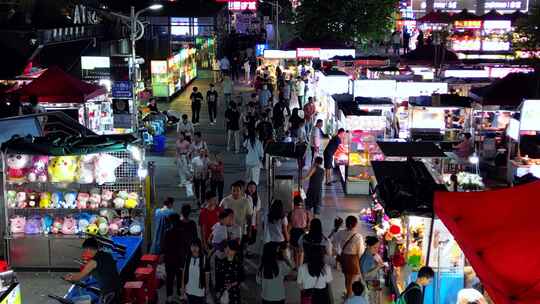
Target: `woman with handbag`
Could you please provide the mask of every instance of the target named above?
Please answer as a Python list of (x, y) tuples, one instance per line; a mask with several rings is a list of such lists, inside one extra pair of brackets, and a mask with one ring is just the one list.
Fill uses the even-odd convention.
[(384, 262), (377, 252), (379, 252), (380, 242), (378, 238), (373, 236), (368, 236), (366, 239), (366, 248), (360, 259), (360, 267), (362, 275), (367, 287), (368, 301), (371, 304), (377, 304), (381, 303), (382, 295), (382, 291), (381, 280), (382, 276), (381, 271), (385, 266)]
[(318, 251), (314, 248), (312, 253), (307, 256), (306, 264), (305, 262), (298, 270), (297, 282), (299, 285), (301, 292), (301, 304), (327, 304), (331, 303), (331, 299), (328, 285), (332, 280), (332, 271), (329, 265), (324, 262), (325, 251), (323, 247), (319, 247)]
[(232, 240), (227, 242), (225, 250), (225, 258), (215, 260), (216, 276), (215, 288), (217, 295), (218, 303), (223, 304), (241, 304), (240, 289), (240, 285), (244, 279), (244, 271), (243, 266), (237, 254), (240, 250), (240, 246), (237, 241)]
[(345, 298), (348, 298), (352, 296), (352, 283), (359, 279), (360, 271), (360, 264), (359, 262), (360, 256), (364, 251), (363, 237), (356, 231), (358, 221), (356, 217), (352, 216), (348, 216), (345, 221), (346, 229), (336, 232), (333, 238), (334, 248), (336, 248), (336, 261), (340, 266), (345, 278), (345, 283), (346, 291)]

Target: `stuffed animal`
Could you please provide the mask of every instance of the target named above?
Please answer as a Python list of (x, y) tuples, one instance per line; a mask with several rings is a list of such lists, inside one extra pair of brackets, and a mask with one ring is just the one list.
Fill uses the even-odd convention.
[(52, 194), (51, 199), (52, 203), (51, 207), (54, 208), (64, 208), (62, 207), (65, 203), (64, 202), (63, 193), (58, 191), (53, 193)]
[(96, 224), (98, 227), (98, 233), (103, 236), (107, 235), (108, 233), (109, 227), (107, 219), (104, 217), (99, 217), (97, 221), (96, 220)]
[(79, 192), (77, 198), (77, 208), (80, 209), (84, 209), (88, 208), (88, 202), (91, 194), (83, 192)]
[(132, 235), (140, 235), (142, 231), (142, 227), (140, 223), (136, 220), (133, 220), (129, 227), (129, 233)]
[(87, 226), (85, 230), (86, 234), (93, 235), (97, 235), (99, 230), (98, 231), (98, 226), (96, 224), (92, 223)]
[(50, 234), (51, 232), (52, 227), (53, 223), (53, 218), (49, 215), (44, 215), (42, 219), (42, 232), (45, 234)]
[(61, 229), (62, 234), (71, 235), (76, 234), (78, 233), (77, 228), (77, 223), (76, 219), (72, 216), (65, 216), (63, 222), (62, 231)]
[(90, 193), (89, 204), (89, 208), (92, 209), (98, 209), (100, 205), (101, 201), (101, 194), (99, 193), (99, 189), (92, 189)]
[(120, 197), (117, 197), (113, 200), (114, 208), (119, 209), (120, 209), (124, 208), (125, 204), (125, 200)]
[(92, 184), (95, 180), (94, 174), (95, 170), (95, 166), (96, 154), (88, 154), (80, 157), (78, 163), (77, 182), (81, 184)]
[(26, 182), (26, 175), (31, 161), (31, 157), (27, 155), (21, 154), (15, 154), (11, 153), (7, 155), (6, 163), (7, 165), (7, 181), (13, 183), (22, 183)]
[(38, 205), (38, 194), (35, 192), (31, 192), (27, 194), (28, 196), (28, 207), (33, 208), (37, 207)]
[(112, 201), (114, 192), (110, 190), (106, 189), (102, 190), (100, 207), (103, 208), (110, 208), (111, 206)]
[(25, 234), (41, 234), (42, 232), (42, 221), (40, 216), (34, 216), (26, 220), (25, 226), (24, 230)]
[(99, 215), (107, 219), (108, 222), (112, 222), (113, 219), (117, 217), (118, 217), (118, 213), (113, 209), (102, 209), (99, 211)]
[(112, 235), (117, 235), (119, 232), (119, 230), (122, 225), (122, 219), (118, 218), (114, 218), (111, 222), (110, 220), (109, 229), (109, 233)]
[(26, 222), (26, 218), (25, 217), (16, 215), (11, 218), (10, 219), (10, 231), (12, 234), (19, 233), (23, 233), (24, 231), (25, 226)]
[(77, 192), (65, 192), (64, 195), (64, 203), (62, 206), (63, 208), (70, 209), (75, 209), (77, 206), (76, 200), (77, 198)]
[(28, 174), (27, 177), (29, 182), (47, 182), (48, 177), (47, 174), (47, 168), (49, 160), (49, 156), (34, 156), (32, 159), (32, 164)]
[(17, 208), (26, 208), (27, 206), (27, 193), (23, 191), (19, 192), (17, 192), (16, 197), (17, 204)]
[(87, 213), (80, 213), (78, 217), (78, 231), (81, 232), (85, 232), (87, 227), (90, 223), (91, 216)]
[(6, 194), (6, 198), (7, 204), (9, 208), (16, 208), (17, 206), (17, 192), (14, 190), (8, 190)]
[(124, 205), (125, 208), (132, 209), (137, 207), (139, 202), (138, 201), (139, 197), (137, 193), (135, 192), (130, 192), (128, 195)]
[(75, 181), (77, 170), (77, 156), (57, 156), (55, 157), (51, 157), (49, 161), (48, 171), (49, 175), (49, 181), (56, 183), (70, 183)]
[(40, 194), (39, 207), (40, 208), (51, 208), (51, 194), (48, 192), (43, 192)]
[(115, 171), (123, 162), (123, 160), (119, 158), (113, 156), (106, 153), (100, 153), (97, 157), (95, 163), (95, 177), (97, 184), (101, 185), (105, 183), (112, 183), (116, 182), (116, 178)]
[(63, 225), (63, 220), (62, 218), (57, 216), (54, 220), (53, 223), (51, 230), (51, 231), (53, 234), (57, 234), (61, 233)]

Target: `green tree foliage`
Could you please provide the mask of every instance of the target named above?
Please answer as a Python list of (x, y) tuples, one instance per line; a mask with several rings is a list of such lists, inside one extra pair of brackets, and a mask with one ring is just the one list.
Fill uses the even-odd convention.
[(345, 42), (356, 42), (363, 45), (382, 40), (388, 33), (394, 25), (396, 8), (396, 0), (302, 0), (301, 4), (298, 8), (296, 14), (296, 28), (299, 36), (307, 41), (315, 41), (323, 39), (332, 39)]
[(530, 15), (526, 18), (519, 19), (516, 29), (513, 41), (514, 46), (519, 49), (534, 50), (540, 48), (540, 6), (535, 6), (530, 11)]

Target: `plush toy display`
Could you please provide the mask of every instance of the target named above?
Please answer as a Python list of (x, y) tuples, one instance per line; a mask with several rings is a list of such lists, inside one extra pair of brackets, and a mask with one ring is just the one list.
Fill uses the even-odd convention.
[(42, 232), (45, 234), (50, 234), (51, 232), (52, 227), (53, 223), (53, 218), (49, 215), (44, 215), (42, 219)]
[(42, 232), (42, 226), (41, 217), (36, 215), (26, 220), (24, 232), (26, 233), (24, 234), (41, 234)]
[(98, 233), (103, 236), (107, 235), (109, 230), (109, 226), (106, 218), (104, 217), (99, 217), (97, 221), (96, 220), (96, 224), (98, 227)]
[(124, 207), (130, 209), (136, 208), (138, 205), (138, 200), (139, 198), (137, 193), (136, 192), (133, 192), (129, 193), (126, 200), (125, 201)]
[(112, 201), (114, 192), (110, 190), (106, 189), (103, 189), (102, 192), (101, 196), (101, 200), (100, 207), (103, 208), (110, 208), (111, 206)]
[(65, 216), (64, 219), (63, 223), (62, 230), (61, 229), (62, 234), (71, 235), (76, 234), (78, 233), (77, 228), (77, 223), (76, 219), (72, 216)]
[(125, 204), (125, 200), (122, 198), (118, 196), (113, 200), (114, 208), (119, 209), (120, 209), (124, 208)]
[(16, 197), (17, 204), (17, 208), (26, 208), (27, 206), (27, 193), (23, 191), (19, 192), (17, 192)]
[(51, 208), (51, 194), (48, 192), (42, 192), (40, 195), (39, 208)]
[(63, 193), (57, 191), (52, 194), (51, 199), (52, 203), (51, 207), (54, 208), (63, 208), (61, 207), (65, 204), (64, 202)]
[(92, 223), (93, 224), (90, 224), (86, 227), (85, 232), (90, 235), (97, 235), (98, 231), (98, 226), (96, 224)]
[(90, 220), (91, 216), (87, 213), (80, 213), (78, 217), (78, 228), (79, 232), (85, 232), (87, 227), (90, 223)]
[(12, 234), (19, 233), (23, 233), (25, 228), (26, 221), (25, 217), (16, 215), (18, 216), (11, 217), (10, 220), (10, 231)]
[(47, 182), (48, 178), (47, 173), (47, 168), (49, 160), (49, 156), (34, 156), (32, 159), (32, 164), (28, 174), (27, 177), (29, 182)]
[(38, 194), (35, 192), (29, 192), (31, 193), (27, 193), (28, 199), (28, 207), (33, 208), (37, 207), (38, 205)]
[(26, 175), (31, 162), (31, 157), (27, 155), (19, 154), (8, 154), (6, 162), (7, 166), (7, 181), (14, 183), (22, 183), (26, 182)]
[(62, 218), (57, 216), (54, 220), (51, 231), (54, 235), (55, 234), (61, 233), (63, 225), (63, 220)]
[(88, 208), (88, 202), (91, 194), (83, 192), (79, 192), (77, 198), (77, 208), (80, 209), (84, 209)]
[(101, 195), (99, 191), (99, 189), (92, 189), (90, 192), (89, 204), (89, 208), (92, 209), (98, 209), (100, 205), (101, 201)]
[(64, 195), (64, 202), (62, 206), (62, 208), (71, 209), (75, 209), (77, 206), (76, 200), (77, 198), (77, 192), (65, 192)]
[(6, 196), (7, 204), (9, 208), (16, 208), (17, 206), (17, 192), (14, 190), (9, 190), (8, 192), (7, 190)]
[(142, 226), (141, 225), (137, 220), (133, 220), (129, 227), (129, 233), (132, 235), (137, 235), (141, 234), (142, 230)]
[(123, 160), (119, 158), (113, 156), (106, 153), (100, 153), (97, 157), (95, 163), (95, 176), (96, 182), (100, 185), (107, 183), (112, 183), (116, 182), (116, 178), (115, 171), (123, 162)]
[(96, 154), (87, 154), (89, 155), (84, 155), (79, 158), (77, 178), (77, 182), (81, 184), (90, 184), (95, 181), (95, 177), (94, 177)]
[(77, 170), (78, 156), (57, 156), (50, 158), (48, 169), (49, 177), (49, 181), (57, 183), (70, 183), (75, 181)]
[(111, 222), (110, 220), (109, 229), (109, 231), (111, 235), (117, 235), (119, 232), (119, 230), (122, 225), (122, 219), (118, 218), (114, 218)]

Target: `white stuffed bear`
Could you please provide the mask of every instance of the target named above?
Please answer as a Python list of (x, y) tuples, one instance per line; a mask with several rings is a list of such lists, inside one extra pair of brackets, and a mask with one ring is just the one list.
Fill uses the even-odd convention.
[(116, 182), (116, 178), (115, 171), (123, 162), (123, 160), (119, 158), (113, 156), (106, 153), (100, 153), (97, 157), (95, 163), (95, 179), (97, 184), (101, 185), (105, 183), (112, 183)]
[(95, 163), (97, 155), (95, 154), (88, 154), (80, 157), (78, 167), (77, 182), (81, 184), (92, 184), (95, 180)]

